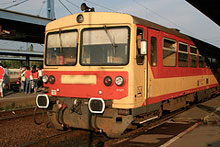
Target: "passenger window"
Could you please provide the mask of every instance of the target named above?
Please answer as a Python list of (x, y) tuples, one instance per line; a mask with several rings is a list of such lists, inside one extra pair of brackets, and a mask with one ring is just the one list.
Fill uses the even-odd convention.
[(150, 55), (151, 59), (150, 57), (151, 61), (150, 64), (151, 62), (151, 66), (157, 66), (157, 38), (155, 37), (151, 37), (151, 55), (150, 53), (151, 57)]
[(218, 60), (216, 58), (212, 58), (212, 67), (218, 67)]
[(210, 68), (211, 67), (211, 63), (212, 59), (211, 57), (207, 57), (205, 58), (206, 66), (206, 67)]
[(169, 66), (173, 67), (176, 66), (176, 41), (170, 39), (164, 38), (163, 43), (163, 66)]
[(188, 45), (183, 43), (179, 43), (178, 59), (178, 66), (181, 67), (188, 67)]
[(191, 45), (190, 50), (190, 67), (195, 67), (193, 68), (197, 67), (197, 48), (196, 47), (192, 47)]
[(141, 48), (141, 42), (144, 38), (144, 30), (142, 28), (138, 28), (137, 31), (136, 40), (137, 48), (136, 52), (137, 50), (136, 61), (138, 65), (143, 65), (144, 63), (144, 56), (142, 56), (140, 52)]
[(205, 57), (203, 56), (199, 53), (199, 66), (200, 68), (204, 68), (205, 66)]

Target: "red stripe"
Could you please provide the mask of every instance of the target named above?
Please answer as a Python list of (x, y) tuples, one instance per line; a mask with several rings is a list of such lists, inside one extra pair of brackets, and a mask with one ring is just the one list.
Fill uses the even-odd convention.
[[(51, 90), (56, 90), (56, 95), (56, 96), (71, 97), (87, 98), (94, 97), (106, 99), (121, 99), (127, 96), (128, 96), (128, 72), (114, 71), (115, 72), (99, 71), (45, 71), (44, 73), (48, 75), (48, 76), (53, 75), (55, 76), (55, 83), (51, 85), (50, 83), (45, 84), (44, 86), (49, 87), (50, 91), (47, 95), (51, 95)], [(61, 75), (96, 75), (96, 80), (97, 78), (96, 84), (92, 85), (86, 84), (62, 84), (61, 81)], [(124, 84), (121, 86), (117, 86), (115, 83), (115, 78), (120, 75), (124, 78)], [(106, 76), (110, 76), (111, 77), (113, 81), (111, 86), (105, 86), (103, 81)]]
[(147, 103), (145, 99), (145, 102), (143, 104), (143, 105), (156, 103), (159, 102), (173, 98), (174, 98), (188, 94), (198, 91), (204, 90), (207, 89), (214, 87), (216, 87), (220, 85), (218, 84), (214, 84), (210, 85), (197, 88), (187, 90), (178, 92), (170, 93), (171, 94), (162, 95), (155, 97), (151, 97), (147, 99)]

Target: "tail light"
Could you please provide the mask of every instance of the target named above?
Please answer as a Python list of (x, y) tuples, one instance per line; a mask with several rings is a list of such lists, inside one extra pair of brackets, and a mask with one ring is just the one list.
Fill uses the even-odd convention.
[(104, 79), (104, 83), (107, 87), (108, 86), (112, 85), (112, 78), (110, 76), (106, 76)]
[(50, 84), (54, 84), (55, 82), (55, 77), (52, 75), (50, 75), (48, 79), (48, 80)]

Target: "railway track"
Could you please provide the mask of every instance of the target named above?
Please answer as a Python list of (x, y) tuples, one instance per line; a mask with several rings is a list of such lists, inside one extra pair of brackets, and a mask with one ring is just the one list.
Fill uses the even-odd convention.
[[(19, 109), (7, 111), (4, 111), (0, 112), (0, 121), (10, 121), (8, 120), (23, 118), (33, 116), (34, 108), (26, 108), (24, 109)], [(36, 114), (38, 115), (42, 113), (42, 111), (38, 112)]]
[[(72, 131), (66, 131), (68, 132), (64, 132), (54, 135), (43, 138), (33, 141), (27, 142), (24, 144), (17, 146), (20, 147), (27, 147), (40, 146), (44, 146), (46, 142), (48, 144), (51, 142), (49, 141), (54, 141), (60, 138), (61, 136), (65, 138), (64, 136), (65, 134), (65, 136), (70, 134), (74, 132)], [(61, 141), (60, 139), (59, 141)]]
[[(50, 147), (59, 146), (107, 146), (117, 146), (122, 144), (140, 135), (141, 134), (148, 132), (159, 126), (161, 126), (168, 122), (168, 120), (172, 120), (172, 118), (188, 109), (182, 109), (180, 110), (179, 110), (161, 117), (161, 118), (153, 120), (150, 121), (142, 124), (133, 129), (127, 129), (124, 134), (122, 134), (120, 138), (116, 139), (111, 139), (106, 137), (105, 135), (91, 132), (77, 129), (78, 130), (71, 130), (59, 132), (52, 134), (42, 135), (39, 139), (33, 138), (35, 139), (28, 140), (22, 143), (18, 144), (19, 147), (39, 146), (46, 146)], [(32, 116), (34, 109), (30, 109), (28, 113), (31, 112), (31, 113), (24, 116), (24, 117), (28, 116)], [(196, 104), (189, 107), (189, 110), (190, 109), (194, 107), (199, 107), (200, 104)], [(12, 117), (5, 119), (7, 120), (11, 120), (14, 118)], [(13, 113), (11, 111), (9, 112), (5, 113), (5, 114), (9, 113)], [(192, 123), (193, 124), (189, 124), (189, 126), (194, 124)], [(14, 112), (17, 113), (18, 115), (18, 112)], [(42, 124), (41, 127), (43, 127)], [(0, 116), (2, 115), (1, 113)]]
[(33, 112), (34, 108), (27, 108), (23, 109), (18, 109), (7, 111), (1, 111), (0, 114), (0, 121), (11, 120), (11, 119), (15, 119), (23, 117), (25, 117), (33, 115)]
[(150, 130), (164, 123), (168, 120), (177, 115), (185, 111), (186, 110), (181, 110), (177, 111), (174, 111), (176, 112), (164, 116), (159, 119), (153, 120), (149, 122), (143, 124), (137, 128), (133, 130), (126, 130), (126, 131), (120, 138), (116, 139), (111, 139), (106, 137), (105, 135), (81, 130), (73, 130), (62, 132), (58, 134), (35, 140), (36, 141), (25, 142), (27, 143), (17, 146), (19, 147), (48, 146), (52, 147), (55, 146), (79, 146), (77, 145), (84, 146), (93, 146), (97, 147), (104, 146), (114, 146), (125, 141), (135, 137), (136, 136), (146, 131), (146, 130)]
[(187, 110), (185, 109), (183, 110), (178, 110), (174, 112), (161, 117), (161, 118), (150, 121), (147, 122), (142, 124), (137, 128), (133, 130), (128, 130), (126, 133), (122, 134), (122, 136), (120, 138), (116, 139), (112, 139), (105, 142), (105, 146), (117, 146), (117, 144), (120, 144), (126, 141), (132, 139), (130, 138), (134, 138), (139, 135), (145, 132), (147, 132), (147, 131), (157, 127), (165, 123), (172, 118), (179, 114), (184, 112), (185, 111)]
[(97, 134), (93, 132), (90, 132), (82, 130), (68, 130), (70, 131), (65, 131), (54, 135), (39, 139), (33, 141), (27, 142), (24, 144), (19, 145), (18, 147), (32, 147), (45, 146), (50, 147), (59, 146), (86, 146), (84, 147), (91, 146), (103, 146), (105, 141), (109, 140), (107, 137), (102, 134)]
[[(135, 146), (139, 145), (134, 143), (133, 145), (132, 145), (134, 138), (144, 135), (151, 134), (171, 134), (175, 137), (169, 137), (165, 139), (160, 140), (164, 140), (157, 144), (142, 144), (142, 146), (160, 146), (162, 145), (164, 147), (168, 145), (166, 144), (169, 144), (170, 139), (174, 140), (179, 138), (193, 129), (199, 126), (199, 125), (206, 124), (206, 122), (203, 118), (191, 120), (177, 120), (171, 118), (173, 118), (179, 114), (196, 107), (201, 109), (205, 111), (205, 112), (212, 113), (216, 111), (214, 108), (203, 105), (201, 101), (200, 103), (194, 104), (190, 106), (186, 109), (178, 110), (174, 112), (161, 117), (162, 118), (152, 121), (143, 124), (142, 127), (138, 128), (127, 133), (122, 135), (119, 139), (110, 140), (106, 142), (105, 141), (105, 146), (114, 146), (127, 147), (128, 143), (131, 146)], [(205, 102), (211, 99), (207, 99), (202, 102)], [(215, 124), (214, 120), (212, 123)]]

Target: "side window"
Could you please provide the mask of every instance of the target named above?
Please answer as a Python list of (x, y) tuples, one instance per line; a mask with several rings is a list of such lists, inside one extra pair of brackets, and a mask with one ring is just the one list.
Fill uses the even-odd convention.
[(137, 28), (136, 40), (137, 48), (136, 52), (137, 50), (136, 61), (138, 65), (143, 65), (144, 63), (144, 55), (143, 57), (140, 53), (141, 46), (141, 42), (144, 38), (144, 30), (141, 28)]
[(150, 58), (151, 62), (150, 60), (151, 66), (157, 66), (157, 38), (155, 37), (151, 37), (151, 51)]
[(212, 67), (218, 67), (218, 60), (216, 58), (212, 58)]
[(197, 48), (192, 46), (190, 48), (190, 67), (192, 67), (196, 68), (197, 66)]
[(173, 67), (176, 66), (176, 41), (171, 39), (164, 38), (163, 41), (163, 66), (169, 66)]
[(204, 68), (205, 66), (205, 57), (199, 53), (199, 66), (200, 68)]
[(206, 67), (210, 68), (211, 67), (211, 63), (212, 59), (211, 57), (205, 57)]
[(183, 43), (179, 43), (178, 59), (178, 66), (181, 67), (188, 67), (188, 45)]

